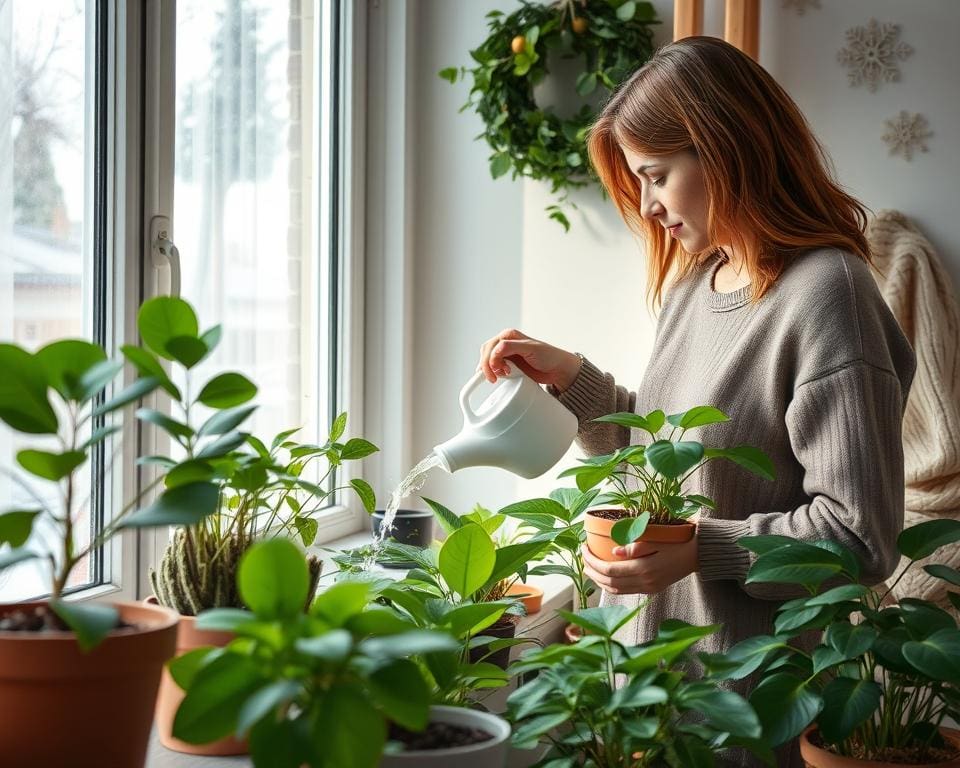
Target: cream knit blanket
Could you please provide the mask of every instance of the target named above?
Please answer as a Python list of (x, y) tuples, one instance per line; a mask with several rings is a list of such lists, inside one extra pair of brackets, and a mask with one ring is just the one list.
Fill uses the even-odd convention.
[[(951, 280), (930, 243), (903, 214), (895, 211), (880, 211), (867, 227), (867, 235), (877, 267), (884, 275), (874, 275), (883, 295), (916, 353), (917, 369), (906, 407), (903, 426), (903, 440), (905, 467), (905, 527), (936, 518), (960, 518), (960, 313)], [(951, 545), (913, 566), (894, 591), (895, 598), (918, 597), (948, 607), (946, 583), (929, 575), (920, 566), (929, 562), (945, 563), (956, 568), (960, 567), (960, 545)], [(908, 561), (902, 560), (890, 583), (900, 574)]]

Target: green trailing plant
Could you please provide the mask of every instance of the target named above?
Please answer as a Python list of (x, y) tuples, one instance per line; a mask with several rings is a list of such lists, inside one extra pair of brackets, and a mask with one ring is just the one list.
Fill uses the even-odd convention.
[(233, 632), (237, 638), (223, 649), (201, 647), (170, 662), (171, 676), (186, 692), (174, 719), (173, 735), (189, 743), (207, 743), (231, 734), (248, 738), (254, 765), (275, 768), (375, 768), (388, 744), (388, 726), (393, 723), (417, 732), (426, 728), (432, 698), (431, 685), (424, 658), (435, 657), (454, 665), (458, 643), (444, 632), (424, 631), (389, 608), (369, 602), (377, 595), (370, 581), (341, 581), (320, 594), (306, 613), (302, 608), (309, 595), (310, 577), (301, 552), (291, 541), (281, 538), (258, 542), (241, 558), (238, 589), (249, 611), (225, 608), (205, 612), (197, 619), (198, 628)]
[[(928, 601), (908, 598), (888, 604), (893, 588), (874, 589), (859, 583), (860, 565), (854, 553), (833, 541), (803, 542), (779, 535), (741, 538), (740, 544), (758, 555), (747, 576), (747, 582), (798, 585), (806, 595), (786, 602), (778, 609), (772, 635), (746, 639), (714, 662), (721, 675), (738, 679), (757, 672), (762, 678), (750, 696), (772, 744), (785, 743), (815, 723), (820, 740), (834, 753), (859, 759), (920, 764), (944, 759), (939, 727), (945, 718), (960, 719), (960, 632), (952, 615)], [(898, 551), (911, 562), (899, 576), (943, 546), (960, 541), (960, 521), (945, 519), (925, 522), (904, 530), (897, 540)], [(955, 587), (960, 586), (960, 572), (946, 565), (924, 565), (925, 571)], [(811, 650), (800, 638), (813, 632), (820, 638)], [(960, 610), (960, 593), (949, 592), (950, 602)]]
[[(158, 602), (185, 615), (196, 615), (204, 609), (218, 607), (243, 607), (236, 586), (237, 567), (244, 552), (260, 537), (299, 536), (306, 547), (313, 542), (318, 527), (314, 515), (333, 493), (351, 487), (369, 511), (375, 506), (374, 492), (363, 479), (355, 479), (343, 488), (329, 486), (333, 474), (344, 462), (364, 458), (378, 449), (362, 437), (339, 442), (346, 428), (346, 413), (334, 421), (325, 445), (302, 445), (290, 439), (297, 429), (280, 432), (268, 446), (241, 427), (257, 408), (250, 403), (258, 388), (239, 372), (221, 372), (200, 385), (193, 369), (213, 352), (221, 337), (219, 325), (201, 334), (193, 308), (180, 298), (164, 297), (141, 310), (141, 333), (146, 347), (130, 359), (142, 373), (158, 377), (171, 402), (171, 414), (142, 407), (137, 415), (166, 433), (182, 459), (154, 455), (143, 460), (166, 470), (164, 484), (169, 492), (202, 480), (216, 491), (215, 513), (176, 531), (151, 579)], [(305, 471), (321, 459), (327, 466), (317, 483), (306, 479)], [(164, 370), (162, 360), (182, 367), (181, 386), (177, 386)], [(314, 587), (320, 574), (321, 562), (312, 555), (309, 559)]]
[[(625, 516), (612, 527), (611, 536), (618, 544), (625, 545), (638, 539), (649, 524), (670, 524), (688, 519), (703, 507), (715, 508), (714, 501), (702, 495), (685, 493), (684, 483), (709, 461), (720, 459), (728, 460), (767, 480), (776, 478), (772, 462), (760, 449), (746, 445), (729, 448), (712, 448), (684, 438), (688, 430), (729, 421), (727, 414), (709, 406), (697, 406), (685, 412), (666, 416), (662, 410), (655, 410), (645, 416), (633, 413), (616, 413), (598, 417), (595, 421), (643, 431), (650, 435), (652, 443), (631, 445), (609, 454), (581, 459), (581, 465), (563, 471), (559, 477), (573, 477), (579, 490), (584, 492), (599, 486), (605, 487), (605, 492), (596, 502), (621, 508)], [(664, 437), (660, 434), (666, 429), (670, 430)]]
[(615, 632), (632, 620), (641, 608), (607, 606), (574, 613), (559, 611), (567, 620), (582, 628), (586, 635), (574, 645), (560, 644), (528, 651), (509, 669), (513, 675), (536, 674), (535, 678), (519, 687), (508, 699), (507, 717), (514, 726), (513, 745), (524, 750), (547, 744), (549, 749), (533, 768), (588, 766), (595, 768), (640, 768), (644, 766), (712, 766), (719, 751), (733, 747), (746, 747), (773, 765), (770, 749), (761, 739), (761, 725), (756, 712), (743, 697), (722, 687), (710, 674), (695, 679), (688, 670), (694, 659), (690, 650), (699, 640), (715, 632), (719, 626), (698, 627), (674, 619), (662, 623), (654, 640), (631, 648), (614, 639)]
[[(109, 359), (102, 347), (84, 340), (68, 339), (53, 342), (32, 353), (12, 344), (0, 344), (0, 419), (17, 432), (38, 437), (38, 447), (21, 449), (17, 454), (18, 466), (52, 490), (39, 490), (10, 470), (4, 469), (32, 500), (27, 506), (0, 513), (0, 570), (38, 557), (47, 560), (52, 578), (48, 608), (59, 621), (51, 620), (53, 627), (64, 625), (75, 632), (81, 648), (88, 650), (98, 644), (118, 623), (118, 610), (108, 605), (63, 601), (63, 597), (75, 566), (125, 528), (197, 524), (216, 509), (217, 486), (204, 477), (187, 476), (179, 462), (170, 462), (165, 468), (183, 481), (165, 486), (151, 505), (139, 508), (140, 500), (165, 481), (163, 474), (115, 514), (83, 547), (79, 543), (77, 520), (84, 500), (80, 498), (78, 474), (96, 452), (103, 459), (114, 436), (121, 428), (117, 418), (124, 408), (160, 388), (173, 387), (162, 368), (141, 364), (150, 354), (139, 346), (122, 346), (122, 355), (136, 367), (139, 376), (111, 397), (111, 386), (123, 368), (122, 361)], [(164, 300), (155, 298), (142, 305), (138, 317), (138, 327), (145, 338), (150, 336)], [(153, 413), (141, 408), (136, 417), (150, 422)]]
[(567, 198), (570, 190), (594, 183), (588, 169), (586, 134), (597, 116), (597, 108), (586, 102), (572, 115), (564, 117), (535, 103), (534, 88), (549, 75), (548, 64), (560, 58), (582, 60), (585, 64), (576, 81), (576, 92), (583, 98), (596, 102), (598, 89), (610, 93), (653, 54), (653, 25), (658, 23), (652, 3), (633, 0), (565, 0), (548, 4), (525, 2), (514, 13), (488, 12), (488, 37), (470, 53), (476, 66), (444, 68), (438, 75), (452, 83), (470, 76), (472, 81), (469, 98), (462, 110), (475, 110), (486, 126), (481, 136), (491, 148), (490, 175), (495, 179), (511, 172), (514, 178), (524, 177), (548, 182), (557, 201), (546, 208), (550, 217), (568, 230), (570, 225), (563, 207), (572, 205)]

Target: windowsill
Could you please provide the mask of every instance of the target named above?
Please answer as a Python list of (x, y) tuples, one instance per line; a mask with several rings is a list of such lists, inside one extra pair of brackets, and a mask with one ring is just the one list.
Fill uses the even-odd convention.
[[(518, 634), (535, 639), (545, 644), (558, 642), (562, 639), (565, 622), (555, 611), (559, 609), (571, 609), (573, 595), (572, 585), (565, 577), (557, 575), (531, 576), (527, 582), (540, 587), (544, 590), (541, 612), (522, 618), (518, 626)], [(246, 768), (253, 764), (248, 756), (228, 757), (209, 757), (188, 755), (168, 750), (159, 744), (154, 730), (149, 747), (146, 768)], [(344, 550), (370, 543), (370, 531), (360, 531), (327, 543), (323, 546), (331, 549)], [(499, 711), (506, 697), (512, 689), (513, 685), (495, 691), (483, 704), (493, 711)], [(374, 565), (374, 571), (392, 578), (402, 578), (406, 571), (401, 569), (389, 569)], [(333, 564), (326, 557), (322, 578), (332, 577), (337, 569), (329, 567)], [(518, 763), (511, 757), (511, 765), (527, 764), (525, 753), (517, 756)], [(321, 557), (329, 554), (315, 547), (313, 552)], [(526, 646), (518, 646), (513, 649), (514, 654), (520, 653)]]

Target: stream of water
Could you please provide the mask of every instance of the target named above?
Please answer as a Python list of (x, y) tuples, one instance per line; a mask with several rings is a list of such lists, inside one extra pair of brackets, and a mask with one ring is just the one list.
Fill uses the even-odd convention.
[(371, 559), (371, 563), (382, 548), (384, 542), (390, 533), (396, 513), (403, 499), (422, 488), (425, 483), (427, 476), (432, 469), (441, 465), (441, 458), (432, 452), (417, 464), (391, 494), (378, 535), (373, 539), (373, 555)]

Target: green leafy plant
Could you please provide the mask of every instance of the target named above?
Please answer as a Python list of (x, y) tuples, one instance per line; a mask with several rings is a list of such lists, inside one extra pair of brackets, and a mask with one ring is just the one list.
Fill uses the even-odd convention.
[[(117, 609), (103, 604), (64, 602), (63, 597), (75, 566), (124, 528), (165, 526), (175, 524), (198, 524), (216, 508), (217, 487), (205, 477), (189, 476), (179, 462), (171, 462), (164, 467), (182, 482), (168, 484), (150, 506), (138, 508), (141, 499), (165, 480), (162, 475), (117, 513), (83, 547), (78, 544), (77, 520), (84, 500), (79, 497), (80, 482), (77, 474), (96, 451), (103, 455), (111, 437), (122, 429), (116, 418), (122, 409), (158, 389), (174, 387), (161, 367), (142, 363), (153, 358), (141, 347), (123, 346), (122, 352), (136, 367), (140, 376), (106, 401), (108, 389), (123, 367), (123, 362), (109, 359), (101, 346), (82, 340), (68, 339), (53, 342), (32, 353), (12, 344), (0, 344), (0, 367), (4, 372), (0, 386), (0, 419), (17, 432), (37, 436), (43, 443), (17, 452), (17, 463), (35, 478), (52, 485), (53, 493), (39, 491), (11, 471), (5, 469), (32, 499), (32, 504), (0, 514), (0, 545), (10, 545), (0, 556), (0, 569), (40, 557), (46, 559), (52, 572), (49, 608), (64, 625), (75, 631), (80, 646), (86, 650), (95, 646), (119, 622)], [(163, 300), (153, 299), (141, 307), (139, 325), (144, 339), (152, 336), (160, 319), (156, 313)], [(156, 413), (142, 408), (136, 415), (151, 422)], [(40, 525), (45, 529), (31, 536)]]
[[(773, 635), (743, 640), (719, 661), (726, 677), (739, 678), (760, 671), (763, 678), (750, 697), (773, 745), (788, 741), (815, 722), (821, 741), (837, 754), (865, 759), (920, 763), (943, 758), (934, 752), (943, 746), (938, 729), (945, 717), (960, 718), (960, 631), (953, 616), (928, 601), (906, 598), (888, 605), (891, 589), (874, 590), (858, 582), (861, 568), (853, 552), (833, 541), (803, 542), (777, 535), (741, 538), (740, 544), (758, 555), (746, 578), (749, 583), (773, 582), (800, 586), (809, 595), (785, 602), (777, 612)], [(960, 541), (960, 522), (948, 519), (925, 522), (902, 531), (897, 541), (898, 551), (913, 564), (945, 545)], [(931, 575), (960, 587), (960, 571), (937, 564), (923, 567)], [(819, 642), (808, 652), (800, 637), (812, 631), (819, 633)], [(948, 594), (954, 607), (960, 608), (960, 594)]]
[(597, 768), (633, 768), (668, 765), (683, 768), (713, 765), (716, 752), (733, 746), (747, 747), (773, 765), (772, 753), (761, 739), (761, 723), (749, 703), (735, 692), (724, 690), (710, 674), (696, 679), (687, 672), (693, 659), (690, 650), (695, 643), (716, 631), (718, 626), (697, 627), (674, 619), (662, 623), (654, 640), (635, 647), (623, 646), (613, 635), (641, 610), (608, 605), (575, 613), (561, 611), (565, 618), (582, 628), (587, 634), (574, 645), (555, 645), (529, 651), (509, 669), (513, 675), (536, 673), (536, 677), (513, 692), (508, 699), (507, 717), (514, 725), (513, 745), (528, 750), (546, 742), (551, 748), (535, 767), (590, 766)]
[(548, 64), (553, 58), (582, 59), (586, 63), (576, 82), (576, 92), (589, 100), (599, 88), (611, 93), (622, 81), (651, 56), (654, 47), (651, 26), (658, 23), (652, 3), (633, 0), (596, 0), (580, 3), (564, 0), (550, 4), (524, 2), (519, 9), (508, 15), (496, 10), (487, 14), (489, 35), (470, 55), (476, 64), (472, 69), (451, 67), (438, 72), (441, 77), (453, 83), (469, 74), (473, 80), (468, 101), (461, 110), (473, 109), (486, 124), (482, 136), (491, 148), (490, 171), (494, 179), (512, 171), (514, 178), (523, 177), (549, 182), (557, 201), (546, 208), (550, 217), (569, 231), (569, 221), (562, 207), (568, 203), (569, 190), (590, 184), (585, 140), (589, 127), (597, 116), (597, 110), (587, 102), (569, 118), (538, 106), (534, 97), (534, 87), (548, 76)]
[[(297, 429), (280, 432), (268, 446), (241, 427), (257, 408), (250, 403), (258, 388), (239, 372), (218, 373), (203, 384), (196, 382), (194, 368), (217, 348), (221, 334), (219, 325), (200, 334), (196, 314), (186, 301), (165, 296), (142, 307), (138, 320), (146, 349), (124, 349), (124, 354), (145, 375), (156, 376), (171, 401), (172, 414), (143, 408), (136, 414), (166, 433), (182, 457), (150, 456), (142, 461), (164, 468), (167, 493), (189, 494), (199, 481), (213, 497), (215, 513), (197, 522), (185, 521), (168, 545), (158, 568), (149, 575), (158, 601), (184, 615), (196, 615), (207, 607), (243, 607), (236, 586), (236, 575), (241, 555), (260, 537), (296, 535), (308, 546), (314, 540), (318, 524), (313, 516), (339, 488), (327, 485), (331, 476), (344, 462), (364, 458), (378, 449), (361, 437), (339, 442), (346, 427), (346, 413), (335, 419), (325, 445), (302, 445), (290, 439)], [(369, 510), (375, 506), (374, 492), (364, 480), (355, 479), (349, 484)], [(305, 471), (317, 460), (326, 460), (326, 469), (318, 483), (306, 479)], [(181, 366), (183, 386), (179, 388), (165, 372), (162, 360)], [(319, 559), (311, 556), (309, 560), (314, 587), (322, 569)]]
[[(745, 445), (729, 448), (709, 448), (699, 442), (684, 439), (688, 430), (729, 421), (729, 417), (718, 409), (708, 406), (697, 406), (685, 412), (666, 416), (662, 410), (655, 410), (645, 416), (633, 413), (616, 413), (603, 416), (593, 420), (647, 432), (653, 440), (650, 444), (631, 445), (609, 454), (581, 459), (581, 465), (563, 471), (559, 477), (573, 477), (580, 492), (604, 485), (607, 490), (596, 502), (623, 508), (624, 517), (613, 526), (611, 537), (621, 546), (637, 540), (649, 524), (670, 524), (687, 519), (704, 507), (715, 508), (714, 501), (704, 496), (684, 492), (684, 483), (710, 460), (726, 459), (765, 479), (774, 480), (775, 474), (772, 462), (760, 449)], [(669, 427), (667, 437), (659, 437), (661, 431)]]
[(538, 557), (544, 561), (530, 568), (529, 575), (546, 575), (557, 574), (569, 578), (572, 583), (576, 597), (575, 608), (584, 608), (597, 586), (585, 574), (581, 548), (586, 539), (582, 515), (600, 494), (597, 488), (585, 492), (570, 488), (560, 488), (551, 492), (548, 498), (540, 498), (520, 501), (499, 510), (499, 514), (519, 520), (539, 534), (549, 536), (547, 545)]
[(377, 594), (369, 581), (340, 581), (320, 594), (307, 613), (302, 609), (311, 585), (307, 565), (299, 549), (287, 539), (273, 539), (256, 543), (241, 559), (238, 590), (249, 611), (225, 608), (205, 612), (197, 620), (198, 629), (228, 630), (237, 636), (226, 648), (200, 648), (170, 662), (172, 678), (187, 692), (174, 720), (174, 736), (189, 743), (208, 743), (232, 733), (248, 737), (254, 765), (275, 768), (372, 768), (378, 765), (387, 743), (390, 722), (418, 732), (427, 726), (432, 693), (423, 657), (447, 657), (454, 664), (458, 643), (446, 633), (423, 630), (385, 606), (369, 603)]

